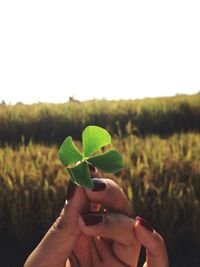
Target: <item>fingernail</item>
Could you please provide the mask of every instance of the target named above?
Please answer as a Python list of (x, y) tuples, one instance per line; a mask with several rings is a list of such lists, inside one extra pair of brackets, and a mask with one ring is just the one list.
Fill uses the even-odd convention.
[(76, 186), (70, 179), (68, 183), (67, 190), (66, 199), (69, 200), (73, 197), (74, 194), (76, 189)]
[(136, 219), (138, 221), (139, 221), (141, 225), (150, 231), (153, 232), (153, 229), (151, 225), (149, 224), (151, 223), (149, 223), (144, 219), (141, 217), (137, 216)]
[(100, 176), (96, 167), (90, 163), (87, 165), (89, 166), (90, 174), (92, 179), (95, 178), (101, 177)]
[(93, 212), (94, 213), (90, 212), (92, 213), (83, 214), (81, 215), (84, 222), (86, 226), (89, 226), (98, 224), (102, 222), (103, 220), (103, 216), (102, 214)]
[(101, 191), (105, 189), (106, 187), (106, 183), (105, 183), (101, 180), (98, 178), (94, 178), (92, 179), (93, 183), (93, 187), (94, 186), (92, 190), (93, 191)]
[(90, 174), (92, 179), (96, 177), (96, 175), (97, 177), (96, 172), (94, 172), (90, 171)]
[(91, 164), (88, 164), (89, 168), (90, 171), (95, 172), (96, 170), (95, 166)]

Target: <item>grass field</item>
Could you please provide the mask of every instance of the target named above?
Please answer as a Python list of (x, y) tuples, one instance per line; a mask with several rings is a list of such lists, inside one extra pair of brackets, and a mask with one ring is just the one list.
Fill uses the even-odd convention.
[[(187, 266), (194, 267), (199, 266), (200, 230), (199, 220), (200, 216), (200, 133), (186, 133), (174, 134), (166, 138), (162, 138), (156, 135), (151, 135), (141, 138), (132, 134), (132, 124), (128, 124), (126, 137), (119, 131), (113, 142), (113, 146), (121, 152), (124, 160), (124, 169), (115, 176), (111, 175), (107, 176), (116, 180), (123, 188), (135, 208), (133, 216), (140, 215), (150, 221), (153, 225), (164, 237), (167, 243), (172, 267)], [(67, 174), (58, 159), (56, 145), (43, 145), (30, 143), (28, 145), (22, 144), (15, 147), (6, 144), (0, 150), (0, 239), (2, 244), (0, 252), (0, 261), (5, 267), (12, 266), (21, 266), (25, 258), (55, 219), (59, 213), (65, 199), (66, 187), (68, 180)]]
[(146, 136), (150, 134), (156, 134), (162, 136), (167, 136), (176, 133), (187, 132), (191, 131), (196, 132), (200, 132), (200, 93), (192, 96), (180, 96), (161, 98), (138, 100), (122, 100), (118, 101), (96, 100), (78, 103), (70, 102), (62, 104), (44, 104), (40, 103), (31, 105), (26, 105), (20, 104), (14, 105), (0, 105), (0, 144), (4, 145), (6, 143), (14, 145), (19, 144), (23, 139), (27, 144), (31, 139), (34, 143), (53, 144), (60, 144), (67, 135), (72, 135), (75, 139), (80, 139), (80, 135), (83, 129), (88, 125), (98, 125), (108, 129), (112, 135), (117, 134), (120, 130), (123, 135), (127, 135), (127, 125), (132, 124), (132, 132), (140, 136)]
[[(80, 134), (86, 125), (98, 125), (107, 129), (113, 137), (113, 146), (122, 153), (124, 161), (124, 169), (114, 176), (103, 174), (117, 181), (123, 188), (133, 205), (133, 216), (140, 215), (147, 219), (163, 236), (166, 241), (172, 267), (193, 267), (199, 266), (200, 258), (200, 226), (199, 222), (200, 214), (200, 94), (189, 96), (181, 95), (172, 97), (137, 100), (122, 100), (118, 101), (96, 100), (78, 103), (70, 102), (62, 104), (48, 104), (40, 103), (32, 105), (17, 104), (13, 105), (0, 104), (0, 245), (0, 262), (2, 266), (7, 267), (22, 266), (25, 259), (59, 214), (65, 200), (66, 188), (68, 181), (68, 176), (58, 159), (57, 153), (58, 147), (67, 135), (72, 135), (74, 139), (80, 140)], [(78, 140), (76, 146), (80, 146)]]

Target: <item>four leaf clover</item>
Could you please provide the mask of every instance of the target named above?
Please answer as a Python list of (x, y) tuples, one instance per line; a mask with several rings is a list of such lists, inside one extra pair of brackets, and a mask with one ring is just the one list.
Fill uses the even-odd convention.
[(58, 152), (59, 157), (61, 162), (67, 169), (69, 175), (72, 181), (79, 186), (91, 189), (93, 188), (93, 183), (90, 175), (89, 166), (87, 165), (91, 164), (95, 166), (104, 172), (109, 173), (114, 173), (120, 170), (123, 166), (123, 161), (121, 156), (119, 152), (113, 149), (101, 154), (95, 155), (93, 154), (103, 147), (111, 143), (111, 137), (109, 133), (104, 129), (100, 127), (96, 126), (89, 126), (84, 129), (82, 136), (83, 153), (80, 152), (73, 142), (72, 138), (73, 137), (69, 136), (65, 139)]

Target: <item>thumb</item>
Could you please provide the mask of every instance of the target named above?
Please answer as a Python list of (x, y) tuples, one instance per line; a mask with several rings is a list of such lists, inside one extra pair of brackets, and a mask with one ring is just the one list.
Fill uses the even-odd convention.
[(79, 213), (88, 211), (89, 206), (89, 202), (85, 194), (85, 192), (82, 188), (77, 186), (70, 181), (69, 180), (67, 194), (67, 199), (63, 209), (60, 215), (55, 222), (35, 249), (28, 258), (24, 266), (25, 267), (61, 267), (65, 266), (66, 261), (69, 257), (76, 242), (81, 233), (78, 222)]
[(169, 265), (168, 261), (167, 250), (163, 239), (150, 225), (147, 221), (140, 217), (136, 217), (136, 222), (134, 226), (135, 230), (135, 233), (136, 237), (141, 244), (146, 248), (146, 261), (144, 265), (146, 267), (168, 267)]

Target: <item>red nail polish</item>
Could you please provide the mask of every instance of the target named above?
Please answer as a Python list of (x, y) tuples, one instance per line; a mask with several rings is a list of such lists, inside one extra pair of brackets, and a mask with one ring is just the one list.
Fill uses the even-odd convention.
[(96, 170), (95, 166), (91, 164), (88, 164), (89, 168), (89, 169), (91, 172), (95, 172)]
[(91, 178), (96, 178), (97, 176), (97, 171), (96, 167), (90, 164), (89, 163), (89, 167)]
[(103, 215), (97, 212), (90, 212), (92, 213), (83, 214), (81, 215), (86, 226), (96, 225), (97, 224), (102, 222), (103, 220)]
[(153, 229), (151, 225), (149, 224), (151, 223), (149, 223), (144, 219), (141, 217), (137, 216), (136, 219), (138, 221), (139, 221), (141, 225), (150, 231), (153, 232)]
[(76, 186), (70, 179), (68, 183), (67, 190), (66, 199), (69, 200), (73, 197), (74, 194), (76, 189)]
[(93, 182), (94, 188), (91, 190), (96, 192), (97, 191), (101, 191), (105, 189), (106, 187), (106, 183), (105, 183), (101, 180), (98, 178), (93, 178)]

